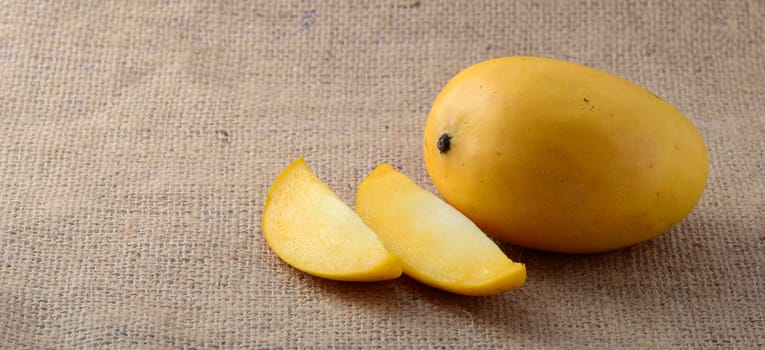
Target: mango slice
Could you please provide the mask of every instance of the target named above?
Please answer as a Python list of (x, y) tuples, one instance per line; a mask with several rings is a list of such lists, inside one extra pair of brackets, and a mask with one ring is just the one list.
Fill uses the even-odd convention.
[(356, 199), (356, 210), (367, 225), (376, 233), (388, 250), (401, 259), (405, 274), (427, 285), (454, 293), (473, 296), (493, 295), (517, 288), (525, 282), (526, 274), (525, 265), (511, 261), (492, 240), (464, 215), (432, 193), (420, 187), (412, 180), (388, 164), (382, 164), (373, 170), (359, 186)]
[(283, 261), (295, 268), (312, 275), (329, 279), (345, 281), (377, 281), (398, 278), (402, 273), (402, 266), (400, 260), (388, 251), (374, 233), (362, 221), (356, 213), (310, 170), (303, 158), (299, 158), (284, 169), (272, 185), (266, 198), (262, 221), (263, 232), (268, 245)]

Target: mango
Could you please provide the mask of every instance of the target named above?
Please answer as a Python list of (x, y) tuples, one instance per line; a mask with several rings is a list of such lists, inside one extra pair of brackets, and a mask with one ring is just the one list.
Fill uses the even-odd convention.
[(701, 135), (688, 118), (669, 103), (639, 85), (614, 75), (571, 62), (539, 57), (503, 57), (479, 63), (465, 69), (450, 80), (436, 98), (428, 115), (424, 131), (424, 159), (428, 173), (440, 195), (488, 234), (516, 245), (543, 250), (568, 253), (592, 253), (619, 249), (643, 242), (663, 233), (686, 218), (700, 199), (705, 188), (709, 170), (707, 149)]
[(302, 158), (298, 158), (288, 165), (279, 175), (270, 188), (265, 202), (262, 220), (263, 233), (269, 247), (285, 262), (296, 269), (315, 276), (333, 280), (362, 282), (387, 280), (399, 277), (402, 273), (402, 265), (399, 259), (389, 252), (375, 234), (343, 200), (314, 174)]
[(380, 164), (359, 185), (356, 198), (356, 211), (362, 219), (378, 236), (386, 248), (401, 260), (404, 274), (430, 286), (457, 294), (476, 296), (494, 295), (515, 289), (524, 284), (526, 277), (526, 265), (510, 260), (496, 244), (469, 219), (431, 192), (419, 186), (411, 179), (388, 164)]

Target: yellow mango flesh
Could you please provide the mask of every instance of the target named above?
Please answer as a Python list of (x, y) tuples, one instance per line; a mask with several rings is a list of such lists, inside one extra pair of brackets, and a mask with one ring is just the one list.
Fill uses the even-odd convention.
[[(618, 249), (647, 240), (665, 231), (685, 218), (702, 196), (708, 173), (708, 155), (702, 137), (690, 121), (671, 105), (640, 86), (608, 73), (564, 61), (533, 57), (506, 57), (479, 63), (462, 71), (449, 82), (436, 99), (429, 114), (424, 133), (424, 154), (427, 170), (434, 184), (444, 199), (469, 217), (488, 233), (502, 240), (526, 247), (559, 252), (586, 253)], [(444, 135), (448, 135), (448, 149), (438, 142)]]
[(357, 193), (356, 210), (364, 221), (368, 224), (383, 242), (387, 249), (401, 259), (405, 274), (428, 285), (458, 294), (478, 296), (495, 294), (515, 289), (524, 283), (526, 275), (525, 265), (510, 260), (491, 239), (461, 213), (430, 192), (420, 187), (405, 175), (397, 171), (386, 163), (374, 169), (360, 185)]
[(312, 275), (329, 279), (347, 281), (378, 281), (399, 277), (402, 273), (401, 262), (386, 249), (374, 233), (362, 221), (357, 214), (311, 171), (301, 157), (285, 168), (272, 185), (267, 196), (262, 221), (263, 233), (270, 248), (284, 261), (295, 268)]

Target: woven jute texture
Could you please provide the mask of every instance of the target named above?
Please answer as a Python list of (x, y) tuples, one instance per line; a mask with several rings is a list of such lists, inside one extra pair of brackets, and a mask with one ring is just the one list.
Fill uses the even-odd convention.
[[(317, 1), (5, 1), (0, 6), (0, 349), (228, 349), (232, 348), (447, 349), (459, 348), (596, 349), (765, 349), (765, 42), (765, 3), (761, 1)], [(428, 189), (434, 190), (424, 168), (421, 137), (430, 104), (449, 78), (465, 67), (486, 59), (514, 55), (536, 55), (568, 60), (611, 72), (643, 85), (683, 111), (702, 132), (710, 151), (711, 172), (705, 196), (687, 219), (667, 233), (645, 243), (617, 252), (580, 256), (546, 253), (502, 245), (511, 258), (528, 264), (528, 281), (520, 290), (485, 298), (463, 297), (436, 290), (408, 278), (366, 284), (333, 282), (309, 276), (286, 265), (266, 246), (260, 224), (267, 189), (285, 165), (301, 156), (340, 197), (352, 205), (357, 185), (376, 164), (390, 162)]]

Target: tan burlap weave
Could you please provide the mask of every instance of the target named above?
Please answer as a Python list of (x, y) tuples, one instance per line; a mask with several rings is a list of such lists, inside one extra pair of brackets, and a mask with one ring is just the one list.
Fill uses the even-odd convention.
[[(516, 348), (539, 349), (760, 349), (765, 348), (765, 160), (765, 3), (761, 1), (317, 1), (5, 1), (0, 6), (0, 349), (177, 349), (286, 348), (391, 349)], [(711, 173), (706, 194), (688, 219), (665, 235), (624, 251), (575, 257), (504, 246), (509, 256), (528, 265), (528, 283), (517, 291), (488, 298), (460, 297), (427, 287), (407, 278), (372, 284), (339, 283), (311, 277), (286, 266), (266, 245), (259, 225), (266, 191), (280, 170), (299, 155), (350, 204), (358, 183), (377, 163), (391, 162), (431, 190), (422, 160), (421, 134), (431, 102), (447, 80), (461, 69), (487, 58), (521, 54), (554, 57), (589, 65), (641, 83), (685, 112), (701, 131), (710, 149)]]

